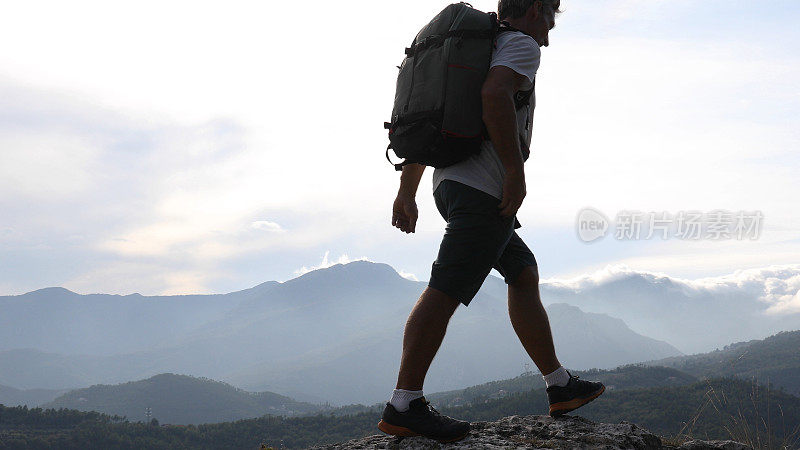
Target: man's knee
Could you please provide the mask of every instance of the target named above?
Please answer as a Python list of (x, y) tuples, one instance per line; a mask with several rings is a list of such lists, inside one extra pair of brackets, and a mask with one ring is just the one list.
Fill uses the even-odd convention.
[(452, 315), (461, 303), (454, 297), (434, 287), (428, 286), (423, 293), (423, 296), (431, 305)]
[(511, 284), (510, 282), (510, 286), (514, 288), (529, 289), (538, 288), (539, 280), (538, 267), (534, 265), (530, 265), (523, 268), (521, 272)]

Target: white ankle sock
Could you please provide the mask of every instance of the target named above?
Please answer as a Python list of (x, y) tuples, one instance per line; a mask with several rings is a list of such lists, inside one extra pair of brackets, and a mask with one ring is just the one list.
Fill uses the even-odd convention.
[(399, 389), (394, 389), (392, 397), (389, 403), (399, 412), (403, 412), (409, 410), (409, 403), (413, 400), (418, 398), (423, 397), (423, 390), (414, 391)]
[(560, 386), (562, 387), (567, 385), (570, 378), (570, 376), (562, 365), (560, 367), (551, 373), (543, 376), (545, 382), (547, 387), (554, 386)]

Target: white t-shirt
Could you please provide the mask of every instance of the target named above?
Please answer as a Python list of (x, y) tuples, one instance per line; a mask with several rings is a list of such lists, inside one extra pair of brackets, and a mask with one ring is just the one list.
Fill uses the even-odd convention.
[[(480, 190), (501, 200), (502, 194), (505, 169), (497, 153), (493, 147), (491, 141), (487, 140), (482, 143), (480, 152), (463, 161), (447, 167), (433, 170), (433, 190), (435, 191), (441, 181), (447, 179), (457, 181)], [(505, 32), (498, 35), (497, 43), (492, 55), (490, 67), (499, 66), (505, 66), (528, 78), (521, 90), (530, 90), (533, 86), (533, 81), (539, 66), (541, 53), (539, 46), (533, 38), (521, 32)], [(517, 111), (517, 130), (525, 130), (524, 138), (526, 145), (530, 144), (532, 128), (533, 110), (535, 106), (535, 94), (531, 96), (530, 105)]]

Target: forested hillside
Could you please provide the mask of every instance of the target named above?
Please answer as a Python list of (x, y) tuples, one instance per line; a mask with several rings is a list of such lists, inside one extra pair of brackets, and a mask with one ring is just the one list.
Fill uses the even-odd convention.
[[(603, 382), (609, 390), (619, 390), (643, 388), (662, 386), (677, 386), (696, 382), (697, 378), (675, 369), (655, 366), (649, 367), (637, 364), (623, 366), (610, 370), (570, 371), (575, 375), (585, 378)], [(512, 379), (501, 380), (470, 387), (465, 389), (431, 394), (428, 398), (440, 405), (453, 407), (469, 405), (475, 403), (481, 403), (489, 399), (504, 397), (513, 393), (529, 391), (533, 389), (542, 389), (546, 387), (544, 381), (539, 373), (528, 372)]]
[[(379, 433), (376, 426), (380, 413), (368, 412), (344, 416), (320, 414), (314, 416), (289, 418), (269, 416), (232, 422), (194, 426), (158, 426), (156, 419), (151, 424), (126, 422), (120, 418), (95, 413), (0, 407), (0, 442), (11, 448), (49, 448), (70, 449), (118, 448), (124, 449), (213, 448), (257, 448), (260, 443), (299, 449), (314, 444), (331, 443)], [(788, 448), (797, 448), (800, 423), (800, 398), (739, 379), (723, 378), (700, 381), (686, 386), (644, 388), (625, 390), (610, 390), (572, 415), (580, 415), (596, 422), (618, 423), (623, 420), (638, 424), (663, 437), (695, 437), (701, 439), (732, 439), (755, 445), (761, 443), (758, 448), (779, 448), (778, 444), (786, 444)], [(546, 394), (541, 388), (456, 408), (440, 408), (441, 413), (473, 421), (495, 420), (510, 415), (546, 414), (547, 408)]]
[(764, 339), (731, 344), (718, 351), (687, 356), (682, 356), (650, 361), (644, 364), (650, 365), (672, 367), (697, 377), (718, 377), (731, 376), (747, 379), (755, 378), (759, 383), (771, 383), (779, 387), (783, 387), (787, 392), (800, 396), (800, 331), (784, 331)]
[(147, 408), (163, 423), (174, 424), (192, 424), (223, 422), (263, 416), (264, 414), (288, 416), (319, 411), (322, 407), (307, 403), (297, 402), (288, 397), (269, 392), (251, 393), (222, 382), (196, 377), (166, 373), (143, 380), (115, 385), (99, 385), (71, 391), (42, 406), (46, 408), (66, 408), (124, 416), (133, 421), (145, 419), (144, 413)]

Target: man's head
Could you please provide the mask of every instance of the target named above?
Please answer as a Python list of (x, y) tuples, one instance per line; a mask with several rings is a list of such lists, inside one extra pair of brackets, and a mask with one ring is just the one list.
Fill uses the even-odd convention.
[(555, 15), (559, 12), (560, 0), (498, 0), (498, 15), (501, 21), (506, 21), (512, 26), (533, 36), (540, 46), (549, 46), (549, 32), (555, 25)]

